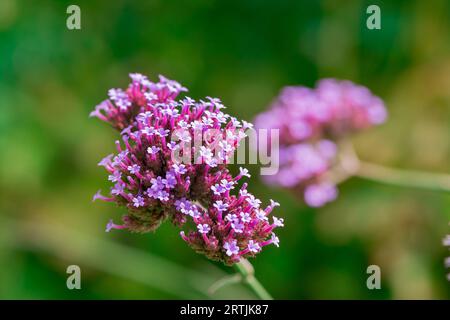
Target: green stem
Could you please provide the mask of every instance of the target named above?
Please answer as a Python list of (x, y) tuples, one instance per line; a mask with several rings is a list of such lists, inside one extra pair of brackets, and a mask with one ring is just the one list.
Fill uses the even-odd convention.
[(409, 187), (439, 191), (450, 192), (450, 175), (444, 174), (431, 173), (409, 170), (396, 169), (370, 163), (360, 162), (359, 167), (355, 175), (355, 176), (366, 179), (383, 183), (404, 187)]
[(259, 298), (263, 300), (274, 300), (271, 296), (258, 280), (254, 277), (254, 269), (252, 265), (245, 259), (241, 259), (241, 261), (235, 265), (236, 270), (241, 274), (243, 283), (245, 283), (255, 294)]
[(239, 283), (243, 280), (240, 274), (234, 274), (222, 278), (213, 283), (208, 290), (209, 295), (213, 295), (216, 292), (221, 288), (230, 285), (234, 284)]
[(340, 144), (341, 149), (343, 150), (339, 157), (339, 165), (331, 171), (331, 173), (326, 177), (336, 183), (340, 183), (354, 176), (386, 184), (404, 187), (409, 187), (439, 191), (450, 192), (450, 174), (431, 173), (412, 170), (398, 169), (387, 167), (381, 165), (360, 161), (350, 141), (342, 141)]
[[(252, 265), (246, 259), (242, 258), (239, 262), (234, 265), (237, 270), (241, 276), (239, 279), (251, 289), (257, 297), (263, 300), (274, 300), (271, 296), (258, 280), (254, 277), (254, 269)], [(227, 277), (218, 281), (211, 286), (209, 290), (210, 294), (215, 292), (220, 288), (227, 285), (235, 283), (238, 278), (234, 276), (230, 276), (232, 277)], [(197, 202), (195, 203), (202, 208), (204, 208), (201, 203)]]

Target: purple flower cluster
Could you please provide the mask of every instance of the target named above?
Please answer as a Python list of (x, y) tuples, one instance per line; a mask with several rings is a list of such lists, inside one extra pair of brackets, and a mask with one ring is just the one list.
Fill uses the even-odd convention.
[(229, 190), (220, 195), (216, 194), (211, 198), (215, 200), (208, 210), (196, 205), (191, 201), (185, 199), (177, 200), (176, 205), (178, 210), (186, 215), (190, 216), (196, 225), (198, 230), (181, 231), (181, 236), (196, 252), (205, 254), (209, 259), (223, 261), (229, 265), (239, 261), (241, 257), (248, 257), (256, 255), (265, 246), (270, 244), (279, 245), (278, 237), (273, 232), (275, 228), (284, 226), (283, 218), (272, 217), (272, 222), (269, 221), (269, 214), (278, 203), (271, 201), (270, 205), (263, 210), (260, 206), (261, 202), (246, 190), (246, 183), (240, 189), (237, 196), (228, 194)]
[(332, 168), (336, 161), (338, 150), (336, 142), (347, 135), (369, 127), (383, 123), (388, 115), (383, 102), (380, 98), (373, 95), (367, 88), (348, 81), (340, 81), (332, 79), (320, 80), (314, 89), (299, 86), (285, 87), (268, 110), (258, 115), (255, 120), (256, 127), (260, 129), (278, 129), (280, 138), (279, 161), (279, 170), (277, 174), (263, 177), (268, 184), (288, 188), (303, 194), (307, 204), (313, 207), (318, 207), (337, 198), (337, 189), (333, 182), (325, 179), (326, 173)]
[[(97, 106), (91, 115), (109, 123), (121, 132), (121, 141), (116, 141), (117, 153), (109, 155), (99, 162), (109, 173), (109, 179), (113, 184), (107, 197), (97, 193), (93, 198), (116, 203), (128, 209), (121, 226), (110, 221), (107, 226), (107, 231), (114, 229), (127, 229), (134, 232), (154, 231), (164, 220), (169, 219), (177, 226), (186, 228), (180, 235), (195, 251), (205, 254), (208, 258), (230, 264), (238, 262), (240, 258), (253, 256), (269, 243), (278, 246), (278, 239), (273, 232), (275, 228), (283, 226), (283, 219), (274, 218), (269, 222), (269, 214), (277, 204), (274, 200), (265, 210), (260, 208), (261, 201), (248, 192), (246, 183), (238, 187), (239, 181), (245, 176), (250, 177), (246, 169), (240, 168), (239, 174), (233, 177), (227, 167), (228, 161), (245, 135), (244, 131), (251, 125), (220, 111), (225, 108), (217, 97), (196, 101), (188, 97), (176, 100), (181, 91), (188, 91), (176, 82), (162, 77), (156, 84), (139, 74), (130, 74), (132, 81), (127, 90), (115, 89), (109, 90), (109, 99)], [(192, 142), (201, 139), (201, 146)]]

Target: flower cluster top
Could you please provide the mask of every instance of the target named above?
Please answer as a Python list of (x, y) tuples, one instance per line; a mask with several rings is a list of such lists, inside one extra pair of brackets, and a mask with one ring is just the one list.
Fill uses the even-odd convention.
[(338, 149), (336, 142), (347, 135), (384, 122), (387, 114), (383, 101), (378, 97), (372, 94), (367, 88), (348, 81), (340, 81), (333, 79), (322, 79), (314, 89), (299, 86), (285, 87), (268, 110), (258, 115), (255, 121), (256, 128), (279, 129), (280, 145), (279, 156), (280, 168), (277, 174), (270, 176), (265, 176), (264, 180), (269, 184), (289, 188), (304, 194), (305, 201), (309, 205), (315, 207), (321, 206), (337, 197), (337, 190), (333, 182), (324, 179), (325, 173), (329, 171), (335, 162)]
[(108, 92), (109, 98), (97, 106), (91, 115), (109, 123), (121, 132), (121, 140), (116, 141), (117, 153), (109, 155), (99, 162), (109, 173), (109, 179), (113, 184), (108, 195), (95, 194), (94, 199), (114, 202), (128, 208), (128, 213), (122, 218), (123, 224), (108, 223), (107, 229), (126, 229), (136, 232), (154, 231), (164, 220), (169, 219), (176, 225), (187, 230), (180, 231), (181, 237), (196, 251), (211, 259), (221, 261), (229, 265), (239, 261), (241, 257), (254, 257), (265, 245), (272, 244), (278, 246), (279, 241), (274, 232), (275, 228), (283, 226), (283, 218), (269, 217), (272, 209), (279, 204), (271, 200), (270, 205), (263, 209), (260, 200), (247, 191), (247, 184), (239, 181), (245, 176), (250, 177), (247, 169), (241, 167), (238, 175), (232, 176), (227, 166), (241, 140), (246, 137), (245, 130), (252, 127), (251, 123), (237, 119), (223, 112), (224, 106), (219, 99), (209, 97), (204, 100), (196, 101), (188, 97), (177, 100), (177, 96), (186, 89), (178, 83), (160, 76), (159, 82), (153, 82), (141, 74), (130, 74), (132, 81), (126, 90), (112, 89)]

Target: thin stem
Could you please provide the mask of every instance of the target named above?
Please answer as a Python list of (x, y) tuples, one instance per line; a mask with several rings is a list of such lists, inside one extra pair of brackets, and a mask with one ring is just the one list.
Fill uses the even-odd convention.
[(356, 176), (370, 180), (393, 185), (405, 187), (409, 187), (433, 190), (436, 191), (443, 191), (450, 192), (450, 175), (444, 174), (431, 173), (409, 170), (396, 169), (365, 162), (359, 162), (359, 168), (355, 175)]
[(271, 296), (258, 280), (254, 277), (254, 269), (252, 265), (245, 259), (241, 259), (241, 261), (235, 265), (236, 270), (241, 274), (243, 283), (245, 283), (255, 294), (259, 298), (263, 300), (274, 300)]
[(222, 278), (213, 283), (208, 290), (209, 295), (213, 295), (216, 292), (221, 288), (232, 284), (240, 283), (242, 280), (242, 278), (240, 274), (234, 274)]
[[(241, 275), (240, 280), (250, 288), (255, 294), (259, 298), (263, 300), (274, 300), (271, 296), (258, 280), (254, 277), (254, 268), (248, 260), (242, 258), (239, 262), (234, 265), (236, 269)], [(236, 277), (230, 276), (232, 277), (227, 277), (218, 281), (211, 286), (209, 290), (209, 293), (216, 291), (221, 287), (234, 283), (235, 283)], [(199, 202), (195, 202), (197, 206), (198, 206), (204, 209), (203, 205)]]
[[(115, 242), (109, 237), (98, 237), (86, 232), (81, 232), (64, 224), (53, 221), (49, 223), (44, 219), (38, 220), (32, 219), (28, 221), (0, 217), (0, 236), (8, 236), (5, 230), (14, 230), (16, 233), (11, 233), (11, 237), (0, 242), (1, 250), (3, 244), (10, 245), (15, 249), (32, 250), (49, 253), (61, 259), (78, 263), (86, 267), (149, 286), (183, 299), (204, 299), (208, 297), (206, 291), (211, 282), (224, 273), (202, 272), (192, 270), (169, 261), (161, 257)], [(238, 294), (235, 288), (232, 294)], [(152, 267), (150, 273), (148, 265)], [(60, 241), (64, 238), (68, 241)]]
[(355, 151), (352, 144), (348, 141), (344, 141), (340, 144), (343, 151), (340, 155), (340, 161), (338, 166), (332, 170), (328, 178), (336, 183), (340, 183), (353, 176), (354, 176), (386, 184), (404, 187), (410, 187), (429, 190), (450, 192), (450, 175), (448, 174), (421, 172), (422, 171), (400, 169), (392, 168), (366, 162), (360, 160)]

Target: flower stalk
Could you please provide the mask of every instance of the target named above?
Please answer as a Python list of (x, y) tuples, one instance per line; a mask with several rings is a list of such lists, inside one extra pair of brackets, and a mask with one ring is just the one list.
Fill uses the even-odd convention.
[(421, 171), (397, 169), (386, 167), (381, 165), (364, 162), (359, 162), (359, 169), (356, 174), (357, 177), (392, 185), (404, 187), (408, 187), (438, 191), (450, 192), (450, 175), (446, 174), (422, 172)]
[(248, 286), (253, 292), (257, 297), (263, 300), (273, 300), (272, 296), (268, 292), (264, 287), (257, 279), (254, 275), (254, 269), (248, 260), (244, 259), (240, 259), (242, 260), (234, 265), (234, 266), (242, 278), (242, 282)]
[(450, 192), (450, 175), (443, 173), (432, 173), (414, 170), (410, 170), (393, 168), (360, 160), (355, 151), (353, 146), (348, 140), (339, 144), (343, 151), (340, 157), (339, 166), (333, 169), (327, 179), (331, 179), (337, 184), (342, 182), (352, 177), (356, 177), (381, 183), (395, 186), (422, 189), (445, 192)]

